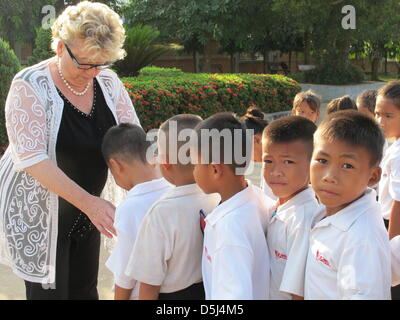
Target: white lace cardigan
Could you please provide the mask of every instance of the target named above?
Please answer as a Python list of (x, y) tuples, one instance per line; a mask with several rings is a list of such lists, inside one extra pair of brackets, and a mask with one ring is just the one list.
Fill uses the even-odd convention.
[[(49, 70), (49, 59), (19, 72), (13, 79), (5, 105), (6, 124), (9, 141), (9, 146), (0, 161), (0, 262), (11, 267), (16, 275), (28, 281), (43, 283), (54, 283), (55, 279), (56, 251), (58, 228), (58, 196), (47, 189), (25, 171), (22, 170), (49, 158), (57, 164), (56, 153), (56, 142), (64, 105), (63, 100), (58, 94)], [(108, 106), (112, 112), (117, 123), (126, 122), (140, 124), (128, 93), (115, 73), (110, 70), (104, 70), (96, 77), (101, 88)], [(105, 188), (109, 196), (102, 194), (107, 199), (116, 202), (121, 198), (123, 192), (115, 184), (110, 175)]]

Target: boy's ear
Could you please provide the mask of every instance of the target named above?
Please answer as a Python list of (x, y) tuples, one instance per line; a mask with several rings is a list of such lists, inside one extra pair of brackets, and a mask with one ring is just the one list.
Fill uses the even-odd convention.
[(368, 182), (368, 187), (371, 187), (379, 183), (381, 177), (381, 173), (382, 171), (380, 167), (376, 166), (372, 168), (372, 170), (370, 178)]
[(108, 162), (108, 165), (110, 169), (114, 172), (118, 174), (120, 174), (124, 171), (124, 167), (122, 162), (119, 160), (115, 158), (110, 158)]
[(223, 175), (223, 169), (221, 164), (210, 164), (209, 167), (211, 171), (212, 176), (216, 179), (220, 179)]

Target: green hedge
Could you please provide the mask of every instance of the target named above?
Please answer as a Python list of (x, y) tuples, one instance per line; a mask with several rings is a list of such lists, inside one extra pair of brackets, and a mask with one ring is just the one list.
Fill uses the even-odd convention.
[(144, 129), (148, 130), (159, 127), (162, 122), (174, 115), (184, 113), (190, 113), (199, 115), (204, 118), (221, 111), (233, 111), (240, 116), (244, 114), (249, 106), (257, 106), (267, 113), (290, 110), (294, 96), (300, 91), (300, 86), (296, 81), (281, 75), (239, 74), (196, 74), (184, 73), (178, 69), (167, 69), (152, 67), (148, 67), (143, 69), (139, 77), (122, 79), (129, 93), (138, 116)]
[[(300, 91), (300, 85), (295, 81), (281, 75), (235, 74), (195, 74), (185, 73), (178, 69), (168, 69), (152, 67), (145, 67), (139, 77), (122, 79), (128, 91), (142, 125), (146, 131), (154, 128), (158, 128), (162, 122), (177, 114), (186, 113), (197, 114), (204, 118), (221, 111), (233, 111), (240, 116), (244, 114), (249, 106), (257, 106), (267, 113), (290, 110), (294, 96)], [(0, 129), (3, 130), (3, 123)]]
[(11, 82), (16, 73), (19, 71), (20, 67), (19, 61), (14, 52), (10, 47), (9, 44), (0, 38), (0, 120), (0, 154), (3, 152), (4, 148), (8, 143), (7, 135), (5, 125), (5, 112), (4, 114), (5, 102), (7, 97)]

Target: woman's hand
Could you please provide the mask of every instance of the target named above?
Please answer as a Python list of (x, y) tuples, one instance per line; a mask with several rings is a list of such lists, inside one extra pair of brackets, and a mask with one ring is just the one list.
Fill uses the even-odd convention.
[(89, 195), (87, 199), (81, 206), (81, 211), (83, 211), (99, 231), (109, 238), (116, 234), (113, 224), (114, 224), (115, 206), (110, 202), (95, 196)]
[(85, 213), (98, 230), (106, 236), (112, 239), (112, 234), (116, 235), (116, 232), (113, 226), (114, 221), (115, 209), (114, 205), (107, 201), (98, 197), (92, 195), (83, 189), (68, 177), (65, 174), (61, 169), (57, 167), (53, 161), (47, 159), (24, 170), (26, 171), (44, 186), (73, 205), (80, 210)]

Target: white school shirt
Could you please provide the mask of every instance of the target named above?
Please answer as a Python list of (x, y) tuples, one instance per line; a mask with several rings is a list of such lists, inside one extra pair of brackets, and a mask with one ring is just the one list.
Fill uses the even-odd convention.
[(385, 219), (389, 220), (391, 207), (393, 201), (400, 201), (400, 139), (396, 139), (391, 146), (387, 148), (381, 163), (382, 172), (381, 179), (379, 183), (379, 196), (378, 200), (381, 205), (382, 214)]
[(285, 203), (277, 208), (276, 212), (271, 212), (273, 215), (270, 219), (268, 227), (267, 238), (268, 247), (270, 252), (271, 266), (270, 297), (273, 300), (292, 300), (291, 293), (300, 296), (304, 296), (304, 285), (305, 269), (309, 244), (309, 237), (314, 219), (316, 215), (322, 208), (315, 197), (315, 193), (311, 187), (309, 187), (301, 192)]
[(125, 274), (130, 277), (144, 283), (160, 287), (160, 293), (170, 293), (179, 291), (202, 281), (201, 268), (201, 259), (203, 243), (203, 236), (200, 226), (200, 209), (206, 214), (212, 211), (220, 200), (220, 196), (216, 194), (205, 195), (196, 183), (173, 188), (151, 207), (143, 219), (134, 246)]
[(264, 215), (271, 203), (261, 190), (248, 182), (249, 186), (229, 199), (217, 206), (206, 218), (206, 226), (204, 232), (204, 248), (202, 262), (203, 281), (207, 300), (263, 299), (269, 299), (269, 256), (267, 244), (262, 225), (259, 218)]
[[(368, 188), (363, 196), (335, 214), (327, 217), (316, 223), (310, 234), (310, 246), (307, 259), (305, 282), (305, 299), (309, 300), (370, 299), (391, 299), (390, 289), (391, 285), (390, 248), (389, 239), (380, 212), (380, 207), (376, 200), (376, 194), (374, 190)], [(322, 216), (326, 214), (324, 208), (318, 215)]]
[(129, 191), (125, 199), (117, 208), (115, 214), (114, 226), (117, 233), (117, 242), (109, 258), (106, 262), (106, 267), (113, 273), (116, 285), (122, 288), (129, 289), (133, 289), (130, 299), (133, 300), (138, 299), (139, 293), (139, 284), (136, 280), (125, 275), (125, 270), (128, 263), (129, 257), (133, 249), (134, 244), (142, 219), (151, 206), (166, 192), (173, 187), (163, 178), (138, 184)]
[(390, 240), (391, 250), (391, 258), (392, 278), (392, 286), (395, 286), (400, 284), (400, 235), (397, 236)]

